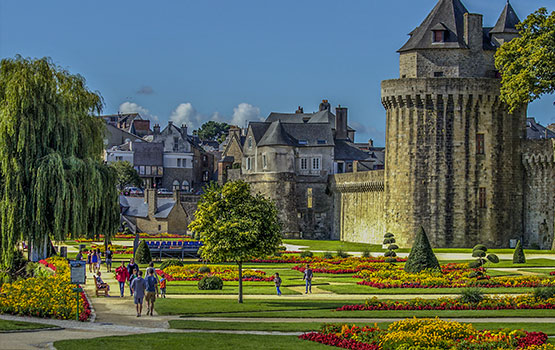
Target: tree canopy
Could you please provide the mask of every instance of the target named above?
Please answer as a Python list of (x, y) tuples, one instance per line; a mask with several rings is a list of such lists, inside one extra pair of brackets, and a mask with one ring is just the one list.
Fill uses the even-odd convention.
[(193, 131), (193, 134), (198, 136), (202, 140), (209, 140), (213, 141), (215, 140), (222, 141), (221, 138), (225, 136), (229, 129), (230, 125), (224, 122), (208, 121), (202, 125), (199, 129)]
[(239, 266), (239, 302), (242, 302), (242, 263), (254, 257), (260, 257), (275, 253), (281, 243), (281, 227), (277, 215), (277, 210), (273, 202), (260, 195), (251, 195), (249, 185), (242, 181), (233, 181), (221, 186), (214, 184), (207, 188), (198, 205), (194, 221), (190, 223), (189, 229), (194, 232), (195, 236), (203, 241), (201, 253), (201, 258), (214, 262), (235, 261)]
[(118, 208), (115, 170), (102, 162), (104, 124), (102, 120), (94, 115), (100, 113), (102, 106), (101, 96), (87, 89), (84, 78), (70, 73), (54, 65), (50, 59), (26, 59), (19, 56), (13, 59), (3, 59), (0, 64), (0, 250), (0, 265), (9, 266), (18, 240), (26, 240), (34, 247), (45, 247), (49, 239), (62, 240), (69, 235), (73, 237), (106, 235), (107, 239), (118, 227)]
[(141, 187), (142, 183), (142, 180), (135, 169), (133, 168), (132, 164), (127, 161), (118, 161), (111, 164), (116, 173), (117, 179), (117, 184), (119, 191), (123, 190), (126, 186), (132, 186)]
[(530, 15), (521, 23), (517, 25), (520, 36), (502, 45), (497, 51), (495, 57), (495, 65), (502, 75), (501, 99), (508, 104), (510, 112), (513, 112), (523, 105), (531, 102), (546, 94), (555, 93), (555, 12), (549, 13), (545, 8), (541, 8)]

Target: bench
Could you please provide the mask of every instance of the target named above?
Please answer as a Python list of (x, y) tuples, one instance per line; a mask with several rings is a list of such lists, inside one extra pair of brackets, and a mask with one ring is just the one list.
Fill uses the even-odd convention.
[(94, 277), (95, 287), (95, 293), (97, 297), (102, 293), (104, 293), (104, 297), (108, 297), (109, 287), (108, 285), (104, 283), (103, 285), (99, 284), (97, 279), (95, 275)]

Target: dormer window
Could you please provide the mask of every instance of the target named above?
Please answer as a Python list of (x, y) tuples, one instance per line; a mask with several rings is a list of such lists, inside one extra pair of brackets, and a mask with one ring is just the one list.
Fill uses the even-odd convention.
[(445, 42), (445, 36), (446, 32), (443, 30), (434, 30), (433, 33), (433, 42), (436, 43), (441, 43)]
[(298, 141), (299, 145), (307, 145), (308, 143), (308, 141), (306, 140), (300, 140)]

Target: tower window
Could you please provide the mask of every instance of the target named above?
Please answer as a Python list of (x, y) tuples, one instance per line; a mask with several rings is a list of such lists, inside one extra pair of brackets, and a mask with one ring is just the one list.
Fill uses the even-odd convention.
[(263, 154), (262, 156), (263, 164), (263, 168), (266, 169), (267, 167), (267, 159), (266, 154)]
[(436, 43), (441, 43), (445, 42), (445, 31), (443, 30), (434, 30), (433, 33), (433, 42)]
[(479, 208), (487, 208), (486, 203), (487, 205), (486, 196), (486, 188), (482, 187), (480, 188), (479, 189)]
[(484, 134), (477, 134), (476, 137), (476, 154), (485, 154), (485, 145)]
[(442, 72), (434, 72), (434, 77), (443, 77), (444, 75), (444, 73)]
[(312, 188), (307, 188), (307, 208), (311, 209), (313, 206)]

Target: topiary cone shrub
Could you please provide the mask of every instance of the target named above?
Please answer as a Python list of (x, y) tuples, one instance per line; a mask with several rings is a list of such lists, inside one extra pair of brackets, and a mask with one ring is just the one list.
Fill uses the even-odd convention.
[(145, 240), (141, 241), (135, 253), (135, 259), (137, 263), (142, 264), (147, 264), (151, 262), (152, 258), (150, 250), (148, 246)]
[(521, 242), (519, 239), (515, 248), (513, 256), (513, 264), (522, 264), (526, 263), (526, 260), (524, 252), (522, 246)]
[(439, 263), (434, 253), (423, 227), (421, 227), (416, 235), (415, 240), (407, 261), (404, 267), (404, 271), (408, 273), (417, 273), (427, 269), (440, 269)]
[(395, 235), (391, 233), (387, 233), (384, 235), (384, 239), (383, 243), (384, 245), (388, 245), (387, 249), (389, 249), (384, 253), (384, 257), (386, 257), (386, 262), (393, 263), (397, 262), (397, 255), (395, 251), (395, 250), (399, 248), (395, 243), (396, 243), (394, 236)]

